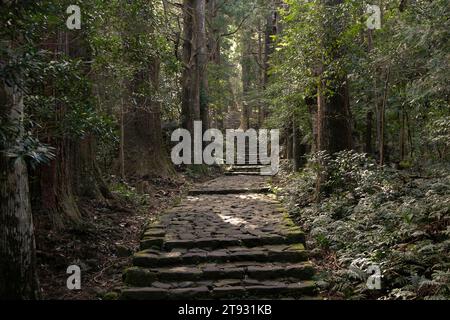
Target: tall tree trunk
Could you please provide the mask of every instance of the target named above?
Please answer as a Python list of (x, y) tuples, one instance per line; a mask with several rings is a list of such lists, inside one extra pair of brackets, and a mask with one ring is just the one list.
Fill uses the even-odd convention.
[[(372, 155), (373, 153), (373, 116), (374, 114), (373, 109), (368, 109), (366, 116), (366, 120), (365, 143), (365, 153)], [(370, 54), (373, 49), (373, 37), (374, 35), (373, 30), (369, 29), (367, 31), (368, 53)], [(372, 97), (377, 100), (376, 78), (374, 76), (374, 81), (372, 90), (373, 94), (371, 98), (369, 94), (368, 97), (368, 103), (369, 105)], [(376, 76), (376, 68), (374, 73)], [(377, 106), (374, 110), (377, 111)]]
[(16, 143), (22, 140), (24, 132), (23, 123), (24, 112), (23, 95), (17, 85), (12, 87), (2, 82), (0, 88), (0, 124), (11, 124), (16, 130), (0, 150), (0, 299), (39, 299), (39, 285), (36, 271), (35, 248), (34, 231), (30, 200), (27, 167), (22, 157), (10, 157), (7, 153), (11, 148), (16, 147)]
[(305, 103), (307, 107), (310, 116), (309, 116), (312, 135), (312, 139), (311, 152), (314, 153), (318, 151), (318, 131), (317, 127), (318, 123), (317, 118), (317, 113), (318, 109), (317, 104), (318, 99), (314, 96), (313, 97), (312, 95), (305, 98)]
[[(263, 82), (262, 86), (264, 90), (267, 89), (269, 82), (270, 57), (274, 51), (273, 36), (277, 34), (277, 22), (276, 5), (273, 0), (270, 2), (272, 7), (272, 11), (270, 13), (267, 17), (266, 21), (266, 25), (264, 37), (264, 49), (263, 70), (264, 68)], [(268, 106), (264, 105), (263, 104), (260, 120), (261, 123), (264, 122), (268, 115)]]
[[(331, 155), (343, 150), (349, 150), (353, 148), (351, 120), (349, 101), (349, 95), (348, 82), (345, 75), (340, 76), (336, 75), (330, 79), (329, 76), (324, 76), (322, 71), (319, 77), (317, 94), (318, 96), (317, 131), (318, 137), (318, 151), (323, 151)], [(332, 18), (325, 21), (324, 29), (328, 32), (322, 41), (324, 50), (328, 51), (333, 58), (338, 59), (342, 54), (342, 48), (334, 46), (337, 35), (333, 33), (336, 27)], [(317, 200), (320, 200), (321, 193), (327, 193), (332, 190), (324, 190), (324, 181), (329, 177), (325, 163), (321, 163), (322, 169), (317, 179), (316, 192)], [(343, 0), (323, 0), (325, 7), (332, 12), (336, 11), (336, 7), (342, 4)], [(334, 87), (329, 90), (328, 83), (334, 83)], [(322, 65), (321, 69), (326, 70), (327, 65)]]
[(373, 153), (372, 144), (372, 140), (373, 120), (373, 113), (371, 110), (367, 112), (366, 118), (366, 122), (365, 141), (365, 147), (364, 152), (370, 155)]
[(107, 185), (103, 179), (101, 172), (96, 160), (96, 139), (93, 134), (89, 134), (80, 141), (74, 141), (74, 148), (73, 161), (72, 168), (76, 171), (69, 173), (73, 175), (73, 185), (74, 191), (77, 196), (101, 200), (108, 199), (112, 199), (113, 197)]
[(124, 100), (122, 96), (121, 100), (120, 121), (120, 145), (119, 149), (120, 155), (119, 153), (120, 170), (120, 174), (122, 179), (126, 179), (125, 168), (125, 152), (124, 147), (125, 143), (124, 122), (125, 111)]
[(288, 126), (286, 127), (284, 131), (285, 131), (286, 141), (285, 139), (286, 147), (286, 158), (290, 160), (293, 159), (293, 132), (292, 127), (293, 129), (292, 121), (290, 121)]
[(242, 79), (243, 101), (241, 117), (241, 124), (240, 129), (245, 130), (249, 130), (250, 126), (251, 108), (248, 102), (248, 97), (251, 87), (251, 56), (252, 54), (251, 49), (251, 45), (252, 41), (251, 36), (248, 32), (245, 32), (242, 37), (242, 41), (241, 44), (243, 48), (242, 53), (241, 61), (242, 71)]
[[(41, 207), (49, 216), (55, 228), (61, 229), (68, 225), (78, 225), (81, 220), (81, 215), (76, 202), (73, 190), (73, 177), (71, 173), (71, 162), (70, 158), (73, 154), (73, 145), (69, 139), (65, 138), (58, 138), (56, 139), (48, 138), (45, 142), (51, 145), (55, 148), (55, 158), (48, 164), (43, 165), (39, 171), (40, 189), (41, 195)], [(61, 116), (57, 116), (57, 119), (61, 119)]]
[(194, 131), (194, 121), (201, 120), (199, 89), (196, 55), (196, 43), (194, 38), (195, 32), (195, 28), (194, 24), (195, 20), (195, 4), (196, 0), (183, 0), (183, 50), (182, 61), (184, 66), (181, 80), (182, 84), (182, 105), (181, 120), (183, 128), (188, 129), (192, 134)]
[(325, 151), (331, 155), (339, 151), (352, 149), (352, 135), (349, 105), (348, 86), (346, 80), (340, 80), (341, 85), (337, 88), (333, 94), (329, 95), (325, 94), (326, 87), (325, 84), (325, 79), (319, 82), (318, 95), (318, 113), (317, 117), (318, 125), (318, 151)]
[(207, 65), (209, 60), (208, 47), (208, 42), (206, 28), (206, 0), (195, 0), (195, 18), (196, 44), (197, 68), (198, 76), (200, 113), (200, 117), (202, 121), (203, 128), (203, 132), (209, 128), (208, 86)]
[(405, 109), (405, 113), (408, 130), (407, 129), (408, 134), (409, 148), (409, 154), (410, 158), (413, 158), (414, 154), (414, 150), (413, 137), (412, 133), (413, 131), (411, 128), (411, 124), (409, 115), (407, 111)]
[[(79, 142), (65, 135), (63, 127), (62, 135), (58, 135), (54, 132), (49, 132), (46, 137), (42, 137), (41, 139), (55, 148), (55, 158), (49, 163), (42, 166), (38, 173), (40, 185), (41, 208), (48, 214), (55, 228), (61, 229), (68, 225), (78, 225), (81, 220), (81, 215), (75, 197), (75, 190), (80, 191), (77, 185), (84, 185), (86, 190), (99, 190), (96, 188), (92, 189), (90, 180), (94, 176), (89, 173), (85, 177), (85, 171), (81, 175), (75, 166), (78, 160), (74, 157), (79, 155), (80, 149)], [(48, 43), (50, 43), (46, 49), (54, 52), (55, 59), (59, 59), (59, 55), (64, 54), (70, 57), (75, 57), (80, 49), (75, 47), (71, 48), (69, 40), (75, 36), (65, 31), (58, 31), (56, 39), (49, 39)], [(61, 102), (54, 106), (55, 110), (54, 123), (63, 123), (68, 106)], [(54, 86), (50, 85), (46, 88), (46, 94), (56, 96), (65, 93), (57, 92)], [(82, 180), (86, 177), (86, 181)]]
[(387, 103), (389, 86), (390, 72), (390, 68), (388, 67), (385, 81), (384, 86), (384, 92), (383, 96), (379, 110), (379, 124), (380, 130), (379, 128), (380, 136), (379, 146), (380, 162), (380, 166), (384, 166), (387, 157), (386, 148), (386, 140), (385, 142), (386, 134), (385, 132), (386, 128), (386, 116), (385, 112)]
[[(72, 141), (73, 145), (72, 167), (70, 173), (73, 177), (73, 187), (74, 191), (77, 196), (83, 196), (99, 200), (112, 199), (113, 196), (103, 178), (99, 167), (96, 158), (97, 143), (95, 135), (91, 132), (81, 138)], [(85, 35), (79, 32), (73, 32), (68, 36), (71, 45), (67, 44), (66, 53), (73, 59), (81, 59), (84, 61), (92, 61), (92, 56), (91, 49), (88, 43)], [(86, 63), (83, 71), (85, 75), (89, 75), (91, 70), (90, 64)], [(89, 88), (88, 95), (91, 96), (93, 95), (91, 87)]]
[[(266, 87), (265, 82), (265, 77), (266, 69), (265, 71), (264, 50), (264, 30), (260, 21), (258, 28), (258, 65), (260, 66), (258, 74), (259, 80), (260, 91), (263, 93)], [(258, 105), (258, 120), (257, 118), (258, 129), (263, 127), (264, 119), (264, 107), (261, 101)]]
[[(323, 75), (323, 71), (319, 76), (317, 95), (318, 109), (317, 117), (318, 151), (324, 151), (330, 155), (343, 150), (348, 150), (353, 148), (351, 121), (350, 104), (348, 81), (346, 75), (341, 71), (341, 75), (335, 75), (331, 78)], [(324, 29), (328, 33), (322, 40), (322, 44), (325, 51), (328, 51), (332, 58), (337, 59), (342, 56), (343, 48), (334, 46), (338, 35), (335, 33), (336, 27), (334, 19), (327, 19), (324, 23)], [(343, 0), (321, 0), (329, 12), (334, 12), (338, 6), (342, 5)], [(333, 83), (334, 87), (329, 90), (328, 83)], [(326, 70), (327, 65), (321, 65), (321, 70)], [(340, 20), (336, 23), (343, 23)]]
[[(317, 143), (318, 151), (324, 151), (331, 156), (339, 151), (352, 149), (352, 136), (349, 106), (348, 90), (346, 81), (342, 80), (340, 87), (335, 90), (331, 96), (325, 94), (326, 86), (326, 80), (321, 80), (319, 84), (318, 91), (317, 136)], [(324, 189), (324, 182), (328, 178), (328, 174), (326, 164), (321, 162), (320, 164), (322, 168), (317, 178), (316, 191), (316, 200), (319, 201), (322, 193), (329, 194), (332, 190)]]
[(400, 161), (404, 161), (405, 160), (406, 150), (406, 116), (403, 107), (402, 108), (399, 114), (400, 130), (399, 136), (400, 154)]
[[(47, 137), (41, 139), (55, 147), (56, 158), (48, 164), (43, 166), (39, 171), (40, 191), (42, 202), (42, 208), (48, 213), (56, 228), (63, 228), (68, 225), (78, 225), (81, 221), (81, 215), (77, 202), (76, 196), (93, 198), (103, 200), (113, 197), (104, 181), (96, 160), (96, 137), (91, 133), (86, 133), (85, 137), (77, 138), (66, 135), (63, 128), (62, 135), (58, 135), (54, 132), (49, 132)], [(73, 59), (82, 59), (88, 62), (91, 58), (90, 48), (83, 33), (78, 31), (58, 31), (56, 41), (50, 39), (47, 49), (53, 51), (57, 60), (62, 53)], [(68, 106), (60, 102), (55, 108), (55, 123), (64, 123)], [(58, 93), (52, 85), (45, 89), (49, 95), (64, 95), (63, 91)], [(89, 74), (89, 67), (87, 63), (83, 73)]]
[(217, 16), (217, 0), (207, 0), (207, 19), (211, 28), (207, 34), (208, 40), (208, 49), (209, 53), (210, 61), (218, 65), (222, 64), (221, 63), (221, 44), (219, 32), (216, 27), (215, 21), (214, 21)]
[(203, 130), (207, 129), (209, 125), (208, 94), (207, 66), (208, 62), (208, 55), (206, 29), (206, 4), (205, 0), (183, 0), (183, 61), (184, 67), (182, 77), (182, 126), (186, 129), (193, 133), (193, 122), (201, 120), (203, 123)]
[(296, 117), (294, 117), (293, 122), (293, 127), (292, 133), (293, 139), (292, 143), (293, 147), (292, 149), (293, 159), (293, 166), (294, 172), (298, 171), (302, 168), (305, 163), (305, 159), (304, 157), (306, 153), (305, 147), (302, 143), (301, 138), (301, 133)]
[(163, 144), (163, 139), (161, 123), (161, 107), (159, 102), (155, 98), (159, 88), (159, 84), (160, 62), (155, 58), (149, 64), (146, 69), (141, 70), (135, 75), (135, 79), (133, 85), (133, 90), (138, 93), (141, 88), (148, 89), (148, 86), (152, 88), (153, 93), (150, 97), (146, 96), (141, 99), (137, 99), (137, 104), (129, 108), (124, 116), (124, 134), (125, 174), (128, 178), (136, 181), (149, 179), (153, 177), (165, 177), (169, 176), (174, 172)]

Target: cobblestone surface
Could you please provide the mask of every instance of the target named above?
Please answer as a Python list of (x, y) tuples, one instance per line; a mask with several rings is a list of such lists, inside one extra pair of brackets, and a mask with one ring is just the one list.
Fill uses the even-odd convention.
[(215, 194), (228, 194), (233, 193), (252, 192), (257, 192), (257, 193), (269, 191), (270, 178), (268, 177), (256, 175), (248, 176), (234, 175), (236, 176), (224, 176), (197, 186), (192, 190), (191, 189), (191, 194), (206, 194), (210, 193)]
[(165, 242), (180, 240), (190, 240), (199, 242), (219, 239), (224, 240), (243, 240), (256, 237), (268, 237), (285, 236), (294, 231), (300, 232), (299, 228), (292, 227), (291, 221), (283, 216), (283, 210), (275, 199), (273, 195), (256, 194), (190, 196), (177, 207), (170, 210), (162, 220), (166, 231)]

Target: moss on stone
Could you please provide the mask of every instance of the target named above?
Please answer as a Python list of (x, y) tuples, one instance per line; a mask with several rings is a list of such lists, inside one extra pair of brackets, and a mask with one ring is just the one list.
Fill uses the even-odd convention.
[(109, 293), (105, 293), (102, 298), (104, 299), (102, 300), (118, 300), (119, 298), (119, 294), (116, 292), (107, 292)]
[(298, 251), (304, 251), (305, 249), (304, 245), (300, 243), (292, 245), (288, 248), (291, 250)]
[(291, 218), (289, 214), (290, 213), (285, 212), (285, 214), (283, 216), (282, 220), (284, 225), (286, 225), (288, 227), (295, 227), (297, 226)]
[(128, 269), (127, 269), (124, 274), (124, 282), (128, 285), (132, 286), (135, 285), (144, 286), (148, 286), (152, 284), (153, 282), (157, 280), (157, 274), (148, 270), (137, 267), (132, 267)]
[(154, 238), (144, 237), (142, 241), (141, 242), (141, 248), (142, 250), (156, 248), (160, 250), (164, 242), (164, 238)]

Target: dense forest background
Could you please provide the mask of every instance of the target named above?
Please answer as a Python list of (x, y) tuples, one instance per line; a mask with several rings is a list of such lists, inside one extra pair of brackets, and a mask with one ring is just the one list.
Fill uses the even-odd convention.
[[(145, 221), (145, 215), (178, 196), (185, 177), (199, 178), (211, 170), (202, 166), (174, 167), (170, 160), (170, 132), (180, 127), (193, 131), (193, 121), (201, 120), (206, 128), (282, 128), (284, 166), (273, 187), (309, 233), (309, 241), (321, 273), (324, 296), (335, 298), (450, 298), (450, 197), (449, 153), (450, 141), (449, 2), (445, 0), (247, 0), (136, 0), (30, 1), (2, 0), (0, 4), (0, 288), (0, 297), (34, 299), (58, 294), (48, 288), (52, 272), (64, 272), (81, 242), (112, 242), (110, 236), (125, 239), (112, 225), (121, 224), (111, 213), (122, 212), (129, 224), (137, 210), (143, 213), (138, 222)], [(382, 291), (367, 292), (364, 269), (373, 262), (383, 267), (385, 285)], [(81, 29), (69, 30), (66, 24), (70, 4), (81, 7)], [(380, 6), (381, 29), (368, 28), (367, 4)], [(91, 268), (99, 280), (110, 266), (93, 260)], [(118, 249), (131, 250), (121, 242), (119, 247), (97, 249), (115, 259)], [(127, 230), (128, 239), (139, 234), (135, 224)], [(106, 231), (107, 237), (99, 240), (95, 236)]]

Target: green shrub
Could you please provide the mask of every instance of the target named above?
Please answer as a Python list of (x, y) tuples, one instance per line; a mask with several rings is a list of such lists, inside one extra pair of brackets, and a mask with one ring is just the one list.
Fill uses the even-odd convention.
[[(418, 178), (416, 173), (412, 176), (407, 173), (380, 168), (365, 155), (342, 151), (333, 158), (321, 155), (323, 161), (328, 167), (327, 183), (334, 190), (319, 203), (314, 202), (315, 183), (319, 166), (312, 163), (300, 173), (288, 176), (284, 181), (281, 196), (288, 205), (291, 213), (309, 234), (307, 246), (315, 250), (320, 249), (322, 254), (317, 260), (320, 264), (331, 250), (336, 256), (339, 269), (327, 271), (325, 281), (329, 284), (328, 289), (329, 293), (347, 298), (414, 299), (429, 299), (450, 298), (450, 196), (450, 176), (447, 170), (441, 170), (442, 176)], [(370, 291), (366, 285), (368, 266), (374, 264), (380, 267), (382, 274), (382, 290)]]

